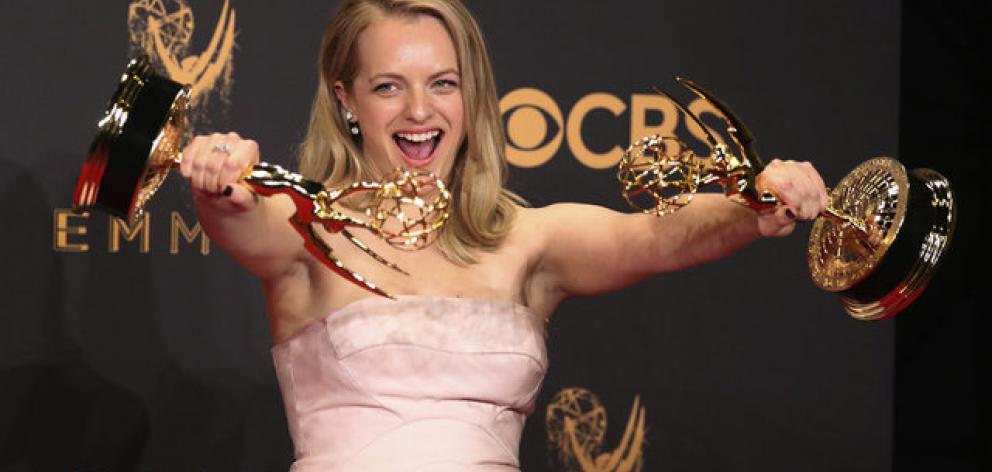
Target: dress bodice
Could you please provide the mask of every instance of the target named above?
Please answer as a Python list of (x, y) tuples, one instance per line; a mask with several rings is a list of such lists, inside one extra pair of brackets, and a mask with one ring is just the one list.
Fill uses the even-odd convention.
[(514, 471), (519, 469), (518, 454), (519, 442), (526, 416), (533, 411), (535, 399), (547, 367), (544, 322), (524, 306), (508, 301), (412, 296), (402, 296), (395, 300), (377, 297), (362, 299), (310, 324), (272, 349), (296, 457), (292, 472), (331, 471)]

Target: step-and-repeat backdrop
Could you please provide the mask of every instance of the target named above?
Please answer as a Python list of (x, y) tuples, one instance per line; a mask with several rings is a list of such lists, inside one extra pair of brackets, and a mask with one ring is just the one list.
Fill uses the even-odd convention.
[[(0, 259), (0, 470), (285, 471), (292, 453), (269, 351), (271, 344), (260, 285), (210, 242), (197, 226), (187, 185), (177, 177), (167, 182), (140, 225), (129, 226), (98, 212), (79, 215), (69, 211), (74, 180), (103, 108), (128, 57), (145, 51), (174, 80), (194, 84), (193, 121), (197, 133), (233, 130), (260, 141), (264, 160), (292, 167), (316, 84), (316, 53), (335, 1), (271, 2), (252, 0), (146, 0), (91, 2), (6, 0), (0, 3), (0, 93), (6, 112), (0, 132), (0, 200), (3, 204)], [(761, 470), (888, 471), (891, 451), (893, 324), (865, 324), (846, 317), (834, 296), (814, 288), (804, 261), (808, 224), (786, 239), (760, 241), (728, 259), (655, 278), (611, 295), (570, 300), (562, 306), (549, 331), (550, 372), (520, 446), (524, 470)], [(765, 156), (813, 161), (830, 184), (867, 157), (897, 153), (899, 2), (675, 1), (563, 1), (473, 0), (468, 4), (482, 25), (494, 61), (511, 162), (511, 187), (537, 206), (568, 200), (625, 209), (613, 171), (623, 146), (642, 135), (675, 133), (700, 146), (670, 102), (651, 91), (658, 85), (693, 103), (672, 77), (691, 77), (728, 101), (751, 127)], [(567, 417), (580, 426), (573, 431), (563, 429)]]

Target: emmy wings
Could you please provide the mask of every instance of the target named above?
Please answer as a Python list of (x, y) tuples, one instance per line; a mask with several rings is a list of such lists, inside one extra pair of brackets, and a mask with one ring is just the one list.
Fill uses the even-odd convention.
[[(398, 170), (381, 183), (357, 182), (341, 188), (328, 190), (320, 184), (285, 170), (278, 165), (259, 163), (247, 170), (243, 181), (257, 193), (266, 196), (282, 193), (290, 196), (297, 210), (289, 220), (290, 224), (303, 237), (306, 249), (326, 266), (351, 282), (376, 294), (391, 298), (389, 294), (361, 275), (349, 269), (333, 254), (333, 250), (314, 229), (314, 224), (319, 224), (330, 233), (339, 233), (373, 259), (389, 268), (408, 275), (404, 270), (382, 257), (351, 233), (348, 228), (363, 228), (380, 237), (394, 247), (406, 250), (417, 250), (429, 245), (431, 235), (443, 228), (448, 217), (451, 195), (442, 181), (429, 172), (413, 170)], [(338, 211), (332, 206), (343, 199), (358, 192), (372, 192), (370, 202), (365, 209), (366, 220), (361, 220)]]

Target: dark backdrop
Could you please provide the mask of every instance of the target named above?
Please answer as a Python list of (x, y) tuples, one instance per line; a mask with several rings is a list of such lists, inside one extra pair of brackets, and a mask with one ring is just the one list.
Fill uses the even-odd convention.
[[(0, 3), (0, 97), (9, 112), (0, 131), (0, 192), (8, 203), (0, 247), (0, 288), (0, 471), (57, 470), (285, 470), (292, 456), (269, 354), (270, 341), (258, 284), (214, 246), (208, 255), (179, 238), (175, 255), (169, 250), (173, 216), (194, 225), (187, 185), (170, 180), (152, 204), (147, 253), (136, 239), (111, 251), (111, 225), (102, 213), (60, 221), (95, 122), (129, 53), (128, 9), (139, 1), (45, 3), (10, 0)], [(760, 241), (729, 259), (656, 278), (612, 295), (572, 300), (561, 307), (550, 334), (551, 371), (520, 445), (524, 470), (561, 470), (549, 451), (544, 410), (560, 390), (576, 386), (595, 393), (610, 416), (603, 451), (617, 447), (635, 395), (646, 410), (645, 470), (890, 470), (896, 454), (939, 440), (959, 444), (903, 414), (935, 411), (916, 396), (913, 374), (937, 368), (934, 347), (916, 348), (918, 363), (896, 366), (896, 322), (865, 324), (846, 317), (834, 296), (816, 290), (803, 262), (808, 226), (785, 240)], [(831, 183), (867, 157), (900, 152), (900, 15), (907, 15), (896, 1), (807, 4), (780, 1), (622, 2), (475, 1), (468, 2), (488, 37), (501, 97), (523, 87), (543, 90), (563, 112), (564, 122), (548, 121), (544, 145), (562, 128), (577, 127), (584, 147), (597, 154), (629, 142), (631, 121), (657, 124), (671, 117), (654, 110), (635, 117), (631, 98), (657, 85), (677, 91), (671, 77), (684, 74), (715, 90), (743, 116), (757, 136), (764, 156), (811, 160)], [(230, 81), (218, 84), (197, 122), (197, 132), (234, 130), (261, 141), (264, 160), (292, 165), (316, 82), (315, 58), (322, 29), (335, 3), (232, 0), (237, 31)], [(567, 138), (543, 166), (512, 169), (510, 186), (536, 205), (572, 200), (624, 209), (611, 169), (590, 168), (575, 158)], [(957, 292), (936, 289), (900, 318), (921, 322), (979, 313), (974, 304), (947, 311)], [(197, 22), (187, 55), (205, 50), (224, 2), (206, 1), (188, 5)], [(593, 110), (578, 124), (568, 116), (574, 105), (593, 94), (613, 95), (624, 111)], [(960, 264), (947, 266), (935, 284), (956, 287), (966, 272)], [(956, 418), (971, 418), (980, 399), (979, 389), (955, 406)], [(911, 166), (956, 167), (927, 153)], [(973, 330), (960, 326), (948, 331), (944, 342), (954, 345)], [(960, 382), (977, 381), (978, 364), (957, 370)], [(926, 84), (930, 94), (951, 94)], [(933, 34), (954, 36), (954, 27)]]
[(990, 78), (986, 65), (992, 47), (983, 29), (992, 16), (988, 3), (965, 1), (939, 5), (935, 2), (905, 2), (903, 11), (902, 86), (900, 124), (900, 155), (908, 167), (937, 167), (954, 182), (960, 205), (955, 245), (926, 297), (912, 308), (912, 315), (897, 318), (894, 420), (895, 470), (944, 470), (965, 471), (992, 470), (992, 428), (990, 410), (989, 342), (984, 339), (990, 327), (987, 309), (981, 309), (990, 259), (989, 245), (980, 243), (989, 231), (985, 216), (992, 210), (983, 177), (991, 171), (986, 143), (990, 124)]

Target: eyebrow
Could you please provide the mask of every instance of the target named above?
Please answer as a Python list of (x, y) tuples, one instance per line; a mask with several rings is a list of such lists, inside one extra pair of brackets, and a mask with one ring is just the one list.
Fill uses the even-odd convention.
[[(404, 77), (402, 75), (395, 73), (380, 73), (370, 77), (370, 82), (382, 78), (387, 78), (399, 80), (404, 80)], [(447, 74), (454, 74), (460, 77), (460, 74), (458, 70), (451, 68), (434, 73), (428, 78), (432, 80), (434, 79)]]

